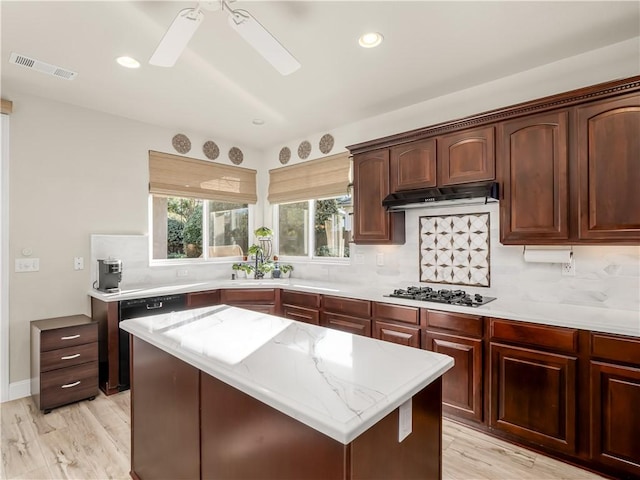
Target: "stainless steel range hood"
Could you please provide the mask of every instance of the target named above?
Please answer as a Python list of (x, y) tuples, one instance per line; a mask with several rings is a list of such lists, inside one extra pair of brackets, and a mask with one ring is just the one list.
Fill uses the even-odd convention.
[(436, 207), (451, 205), (460, 205), (483, 204), (498, 201), (498, 193), (499, 195), (498, 183), (493, 181), (466, 184), (411, 190), (393, 193), (387, 196), (382, 203), (390, 211), (413, 208)]

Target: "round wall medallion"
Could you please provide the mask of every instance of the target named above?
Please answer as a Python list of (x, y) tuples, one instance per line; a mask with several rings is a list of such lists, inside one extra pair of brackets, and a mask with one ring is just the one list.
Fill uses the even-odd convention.
[(173, 147), (178, 153), (185, 154), (189, 152), (191, 148), (191, 142), (187, 136), (183, 134), (178, 134), (173, 137), (172, 142)]
[(308, 158), (310, 154), (311, 150), (311, 144), (307, 141), (302, 141), (298, 148), (298, 154), (299, 158), (304, 159)]
[(213, 160), (217, 159), (220, 153), (219, 148), (215, 142), (211, 141), (206, 141), (203, 145), (203, 152), (208, 159)]
[(319, 142), (319, 148), (322, 154), (328, 154), (332, 149), (334, 145), (334, 140), (333, 136), (329, 134), (324, 134), (321, 138)]
[(233, 164), (238, 165), (242, 163), (243, 161), (243, 153), (240, 149), (236, 147), (232, 147), (229, 151), (228, 155), (230, 160)]
[(279, 155), (279, 159), (280, 163), (284, 165), (288, 163), (291, 157), (291, 150), (287, 147), (283, 147), (280, 151)]

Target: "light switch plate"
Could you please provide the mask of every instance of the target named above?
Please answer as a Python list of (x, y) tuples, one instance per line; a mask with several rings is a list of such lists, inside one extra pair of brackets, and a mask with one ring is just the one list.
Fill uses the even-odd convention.
[(39, 258), (20, 258), (15, 260), (15, 272), (22, 273), (39, 271)]

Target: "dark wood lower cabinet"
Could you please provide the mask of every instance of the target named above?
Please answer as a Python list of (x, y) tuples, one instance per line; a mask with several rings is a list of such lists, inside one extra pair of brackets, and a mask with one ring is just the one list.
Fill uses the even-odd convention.
[(576, 426), (577, 358), (570, 356), (494, 343), (490, 343), (491, 363), (491, 405), (490, 426), (517, 436), (535, 444), (545, 446), (564, 453), (576, 453)]
[(483, 421), (483, 355), (482, 340), (428, 331), (425, 335), (425, 349), (450, 356), (454, 359), (454, 367), (443, 375), (443, 412), (449, 416), (481, 422)]
[(596, 361), (592, 361), (590, 366), (591, 380), (591, 458), (600, 463), (629, 473), (629, 478), (640, 478), (640, 368), (635, 368)]
[(421, 344), (420, 337), (420, 328), (417, 327), (401, 325), (375, 320), (374, 325), (374, 338), (412, 347), (419, 348)]

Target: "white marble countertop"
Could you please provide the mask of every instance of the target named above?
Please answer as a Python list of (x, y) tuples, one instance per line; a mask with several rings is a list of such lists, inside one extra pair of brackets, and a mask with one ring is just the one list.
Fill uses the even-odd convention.
[(122, 329), (194, 366), (199, 369), (342, 443), (347, 444), (435, 380), (453, 366), (453, 359), (444, 355), (373, 339), (229, 306), (222, 305), (128, 320), (119, 323)]
[[(88, 295), (107, 302), (177, 293), (184, 293), (223, 288), (283, 288), (292, 290), (361, 299), (366, 300), (419, 307), (442, 311), (463, 313), (549, 325), (640, 337), (640, 312), (545, 302), (524, 301), (520, 299), (501, 297), (481, 307), (462, 307), (430, 302), (423, 302), (385, 297), (392, 289), (358, 285), (330, 283), (298, 279), (267, 279), (263, 280), (223, 280), (159, 286), (142, 286), (138, 288), (124, 289), (120, 292), (108, 294), (92, 289)], [(491, 294), (478, 289), (464, 288), (471, 293)]]

